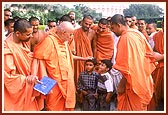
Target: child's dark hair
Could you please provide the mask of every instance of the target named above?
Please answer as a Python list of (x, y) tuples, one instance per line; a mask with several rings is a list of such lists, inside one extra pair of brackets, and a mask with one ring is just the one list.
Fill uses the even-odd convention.
[(101, 60), (101, 62), (105, 64), (107, 67), (108, 69), (109, 67), (109, 72), (111, 70), (113, 65), (111, 61), (112, 60), (103, 59), (105, 60)]
[(97, 65), (97, 60), (94, 58), (90, 59), (89, 59), (85, 61), (85, 63), (87, 62), (91, 62), (95, 65), (93, 66)]

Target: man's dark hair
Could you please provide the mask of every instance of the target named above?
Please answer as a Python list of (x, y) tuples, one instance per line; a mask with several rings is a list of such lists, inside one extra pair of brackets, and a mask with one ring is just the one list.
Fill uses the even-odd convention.
[(126, 16), (124, 17), (126, 18), (130, 18), (132, 17), (128, 15)]
[(157, 24), (154, 22), (150, 22), (147, 24), (152, 24), (155, 29), (157, 29)]
[(64, 15), (58, 20), (62, 22), (65, 21), (71, 22), (72, 21), (69, 15), (67, 14)]
[(11, 12), (9, 8), (7, 8), (3, 10), (5, 11), (3, 12), (7, 11)]
[(94, 20), (92, 19), (94, 18), (90, 15), (84, 15), (83, 20), (86, 19)]
[(91, 62), (95, 65), (93, 66), (97, 65), (97, 62), (95, 58), (91, 59), (89, 59), (85, 61), (85, 63), (87, 62)]
[(14, 20), (16, 21), (21, 17), (18, 16), (13, 17)]
[(141, 18), (139, 19), (138, 20), (138, 21), (143, 20), (146, 24), (146, 20), (142, 18)]
[(9, 26), (10, 23), (15, 23), (15, 20), (13, 19), (9, 19), (5, 21), (4, 24), (5, 26)]
[(108, 20), (104, 18), (101, 18), (98, 23), (99, 24), (100, 23), (104, 25), (108, 25)]
[(32, 28), (32, 24), (31, 26), (30, 22), (23, 18), (18, 19), (16, 22), (15, 20), (14, 27), (14, 32), (20, 31), (19, 32), (23, 33), (27, 32), (27, 28)]
[(33, 21), (37, 21), (38, 19), (38, 21), (40, 20), (36, 17), (31, 17), (29, 20), (29, 22)]
[(111, 22), (114, 24), (121, 24), (125, 26), (127, 25), (126, 22), (125, 17), (123, 15), (119, 14), (115, 14), (111, 19)]
[(111, 61), (112, 60), (103, 59), (105, 60), (101, 60), (101, 62), (107, 66), (108, 69), (109, 67), (109, 72), (111, 70), (113, 65)]
[(69, 11), (68, 14), (69, 16), (71, 13), (75, 13), (75, 11)]

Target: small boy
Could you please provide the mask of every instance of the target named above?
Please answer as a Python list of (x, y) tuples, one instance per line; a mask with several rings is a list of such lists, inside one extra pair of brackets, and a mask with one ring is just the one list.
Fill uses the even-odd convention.
[(110, 111), (110, 104), (113, 94), (114, 89), (113, 88), (113, 82), (110, 74), (109, 73), (110, 69), (111, 71), (112, 65), (111, 60), (101, 60), (101, 62), (99, 66), (98, 75), (99, 73), (98, 80), (98, 91), (97, 89), (98, 97), (98, 110), (101, 111)]
[(82, 93), (83, 97), (82, 110), (85, 111), (95, 111), (96, 109), (96, 103), (97, 97), (96, 93), (97, 87), (97, 79), (98, 75), (94, 70), (94, 68), (97, 63), (95, 59), (90, 59), (85, 62), (85, 71), (81, 72), (79, 78), (78, 77), (77, 91), (81, 93)]

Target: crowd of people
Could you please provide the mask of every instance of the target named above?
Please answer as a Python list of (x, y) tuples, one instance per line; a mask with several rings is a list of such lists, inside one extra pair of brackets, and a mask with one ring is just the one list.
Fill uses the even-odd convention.
[[(163, 111), (164, 109), (164, 55), (164, 17), (162, 21), (162, 29), (158, 30), (155, 22), (146, 23), (144, 19), (139, 19), (135, 16), (124, 16), (120, 14), (115, 14), (114, 16), (100, 19), (98, 23), (94, 23), (94, 18), (90, 15), (85, 15), (79, 24), (75, 19), (75, 12), (71, 11), (61, 17), (58, 22), (51, 20), (48, 21), (48, 25), (42, 30), (39, 29), (40, 20), (36, 17), (31, 17), (30, 19), (18, 18), (12, 18), (12, 12), (8, 9), (4, 9), (4, 34), (3, 38), (4, 48), (4, 111)], [(41, 82), (39, 82), (43, 76), (47, 76), (57, 81), (57, 83), (47, 95), (44, 95), (33, 89), (34, 85)]]

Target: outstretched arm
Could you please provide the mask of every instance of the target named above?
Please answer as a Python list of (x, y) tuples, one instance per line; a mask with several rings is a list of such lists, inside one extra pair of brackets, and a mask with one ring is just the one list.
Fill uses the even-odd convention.
[(73, 55), (73, 59), (75, 60), (79, 60), (84, 61), (89, 59), (93, 59), (93, 57), (92, 56), (84, 57), (77, 56)]
[(163, 60), (164, 60), (164, 54), (161, 54), (157, 52), (153, 52), (152, 54), (150, 53), (146, 53), (146, 56), (150, 58), (151, 58), (152, 62), (157, 62)]

